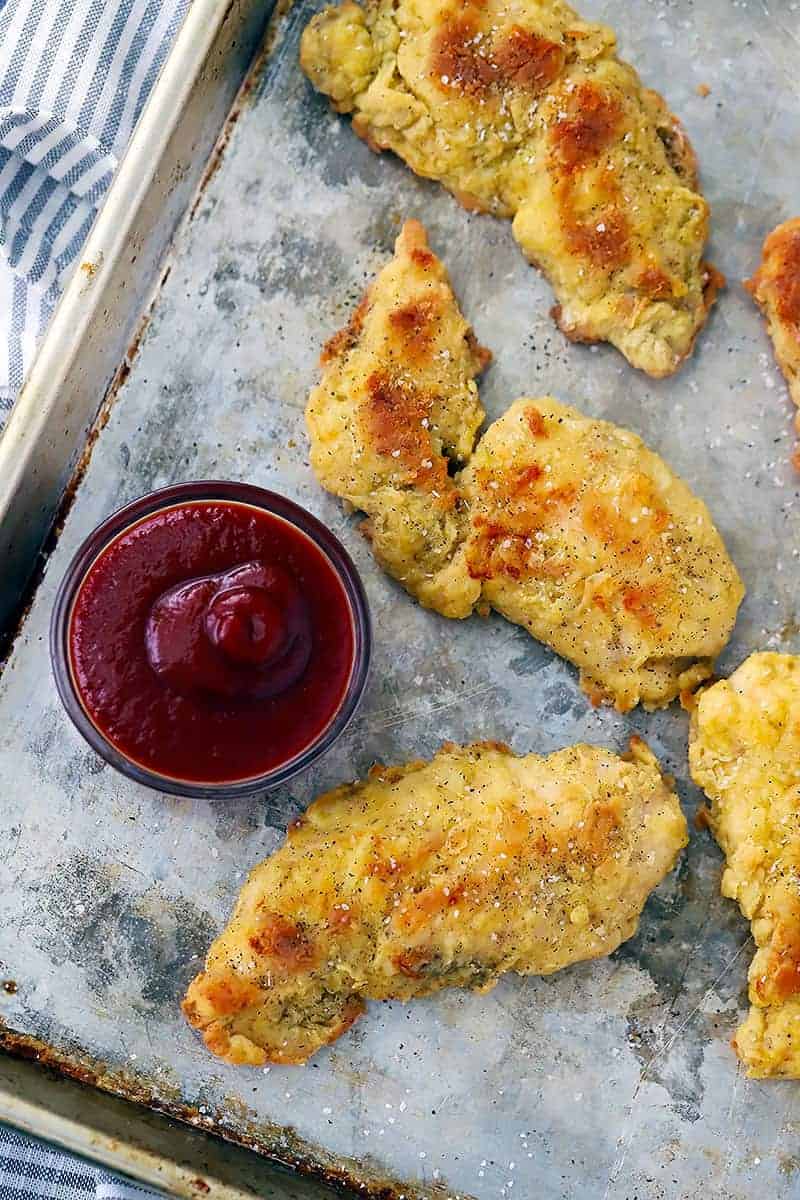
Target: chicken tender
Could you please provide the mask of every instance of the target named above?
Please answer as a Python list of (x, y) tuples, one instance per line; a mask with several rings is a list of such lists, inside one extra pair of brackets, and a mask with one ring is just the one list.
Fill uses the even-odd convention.
[(582, 686), (595, 700), (610, 699), (624, 712), (640, 702), (649, 708), (661, 707), (708, 676), (730, 635), (743, 594), (742, 583), (704, 504), (635, 434), (547, 398), (519, 400), (485, 432), (459, 482), (470, 509), (471, 531), (466, 553), (470, 573), (482, 581), (482, 599), (579, 667)]
[(317, 799), (291, 829), (283, 846), (249, 875), (229, 925), (211, 947), (204, 971), (190, 985), (183, 1007), (190, 1024), (201, 1030), (209, 1050), (235, 1064), (301, 1063), (338, 1036), (364, 1011), (366, 999), (413, 999), (452, 985), (488, 992), (502, 973), (548, 974), (579, 961), (607, 955), (635, 932), (647, 895), (671, 869), (688, 836), (678, 800), (645, 744), (634, 738), (627, 758), (583, 744), (547, 756), (516, 756), (503, 744), (447, 745), (431, 760), (394, 768), (374, 767), (367, 782), (345, 785)]
[(490, 355), (477, 345), (419, 222), (407, 222), (398, 240), (395, 259), (379, 274), (348, 326), (333, 337), (322, 354), (322, 384), (311, 392), (307, 413), (313, 466), (322, 485), (369, 515), (368, 530), (378, 562), (426, 606), (457, 619), (494, 607), (579, 667), (583, 686), (595, 701), (610, 700), (623, 712), (640, 702), (651, 708), (664, 705), (708, 676), (732, 629), (744, 588), (704, 505), (637, 436), (606, 422), (592, 420), (550, 398), (520, 400), (474, 444), (483, 415), (474, 378)]
[(735, 1035), (733, 1046), (752, 1077), (800, 1077), (800, 656), (760, 652), (747, 659), (730, 678), (703, 691), (693, 715), (690, 743), (691, 775), (711, 801), (709, 823), (727, 859), (720, 888), (724, 896), (737, 900), (744, 916), (750, 921), (757, 949), (749, 971), (750, 1013)]
[[(766, 316), (768, 332), (774, 346), (775, 356), (788, 384), (790, 395), (795, 404), (800, 408), (800, 216), (787, 221), (775, 228), (767, 237), (763, 246), (761, 263), (753, 278), (744, 284)], [(795, 464), (800, 470), (800, 449), (794, 455)], [(800, 412), (795, 419), (796, 430), (800, 433)]]
[(455, 300), (445, 269), (429, 247), (423, 226), (408, 220), (395, 244), (395, 256), (374, 281), (349, 323), (327, 343), (322, 353), (323, 379), (310, 395), (306, 416), (311, 439), (311, 463), (321, 484), (369, 515), (366, 527), (376, 558), (386, 570), (425, 605), (453, 618), (469, 615), (480, 594), (480, 584), (468, 575), (463, 548), (468, 526), (461, 499), (448, 471), (467, 460), (484, 416), (474, 379), (491, 356), (477, 343)]
[(574, 340), (611, 342), (637, 367), (658, 378), (673, 373), (690, 352), (723, 277), (702, 260), (710, 216), (696, 179), (696, 160), (682, 127), (657, 94), (643, 87), (635, 71), (616, 57), (614, 33), (606, 26), (584, 21), (562, 0), (366, 0), (364, 8), (348, 0), (315, 16), (302, 34), (301, 65), (315, 87), (328, 96), (339, 111), (353, 114), (353, 128), (376, 150), (391, 149), (421, 175), (441, 181), (466, 206), (513, 219), (513, 233), (526, 257), (547, 275), (558, 301), (554, 312), (563, 331)]

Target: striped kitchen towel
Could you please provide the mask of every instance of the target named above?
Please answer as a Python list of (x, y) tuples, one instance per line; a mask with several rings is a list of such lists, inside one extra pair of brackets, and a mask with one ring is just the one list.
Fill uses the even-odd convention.
[(160, 1194), (114, 1176), (101, 1168), (70, 1155), (55, 1150), (44, 1143), (24, 1137), (12, 1129), (0, 1124), (0, 1200), (160, 1200)]
[(0, 424), (22, 385), (38, 341), (73, 264), (190, 0), (0, 0)]

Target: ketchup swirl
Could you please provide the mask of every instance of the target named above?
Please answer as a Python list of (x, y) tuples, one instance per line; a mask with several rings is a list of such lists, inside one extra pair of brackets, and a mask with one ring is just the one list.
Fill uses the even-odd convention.
[(207, 576), (177, 584), (160, 595), (149, 612), (145, 635), (146, 651), (151, 667), (166, 685), (183, 694), (199, 692), (221, 697), (257, 700), (279, 695), (302, 677), (311, 656), (312, 632), (308, 606), (295, 580), (283, 567), (256, 561), (239, 565), (222, 574)]

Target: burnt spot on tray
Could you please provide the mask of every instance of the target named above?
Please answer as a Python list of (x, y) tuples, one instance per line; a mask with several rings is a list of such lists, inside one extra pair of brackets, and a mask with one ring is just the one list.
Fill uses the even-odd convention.
[[(272, 813), (268, 814), (261, 808), (253, 805), (252, 799), (213, 801), (209, 804), (213, 815), (215, 835), (223, 842), (242, 842), (258, 831), (264, 831), (266, 819), (272, 819)], [(275, 815), (276, 822), (284, 823), (286, 813), (282, 811)]]
[(150, 884), (143, 892), (137, 889), (142, 877), (134, 866), (120, 861), (101, 862), (80, 851), (57, 867), (38, 888), (37, 901), (42, 913), (47, 947), (56, 965), (72, 965), (86, 980), (88, 987), (113, 1009), (116, 1005), (148, 1012), (161, 1007), (171, 1010), (195, 973), (217, 929), (211, 917), (184, 898), (172, 898), (157, 884)]

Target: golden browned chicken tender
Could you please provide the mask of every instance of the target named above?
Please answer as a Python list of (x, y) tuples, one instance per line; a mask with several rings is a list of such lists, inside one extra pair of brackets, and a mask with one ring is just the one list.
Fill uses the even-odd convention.
[[(766, 316), (768, 332), (774, 346), (775, 356), (788, 384), (790, 395), (795, 404), (800, 406), (800, 216), (787, 221), (775, 228), (764, 241), (761, 263), (753, 278), (744, 284)], [(800, 469), (800, 450), (794, 456), (795, 465)], [(800, 434), (800, 412), (795, 420), (796, 428)]]
[(353, 113), (353, 128), (376, 149), (392, 149), (419, 174), (439, 180), (467, 206), (514, 218), (513, 233), (528, 259), (543, 270), (556, 292), (558, 323), (574, 340), (611, 342), (636, 366), (657, 377), (672, 374), (690, 352), (722, 278), (702, 258), (708, 223), (708, 205), (697, 189), (696, 160), (682, 128), (657, 94), (644, 88), (634, 70), (616, 58), (614, 33), (607, 27), (581, 20), (563, 0), (367, 0), (363, 7), (348, 0), (313, 17), (303, 34), (300, 64), (316, 88), (329, 96), (338, 111)]
[(413, 999), (452, 985), (488, 991), (502, 973), (549, 974), (575, 962), (606, 955), (634, 933), (646, 898), (673, 865), (688, 836), (679, 803), (645, 744), (634, 738), (627, 758), (583, 744), (550, 755), (517, 757), (502, 744), (446, 745), (432, 760), (395, 768), (374, 768), (367, 782), (343, 786), (318, 799), (291, 829), (283, 847), (250, 873), (228, 927), (210, 948), (205, 970), (190, 984), (183, 1012), (215, 1054), (238, 1064), (299, 1063), (339, 1036), (363, 1011), (365, 999)]
[(624, 712), (640, 702), (651, 708), (664, 705), (705, 678), (730, 635), (744, 588), (704, 505), (638, 437), (607, 422), (592, 420), (550, 398), (520, 400), (473, 445), (483, 414), (473, 378), (490, 355), (477, 345), (419, 222), (406, 222), (394, 258), (377, 277), (348, 326), (333, 337), (324, 350), (322, 383), (311, 392), (307, 413), (313, 466), (322, 485), (369, 514), (368, 530), (378, 562), (426, 606), (458, 619), (494, 607), (579, 667), (583, 686), (595, 701), (609, 700)]
[(760, 652), (749, 657), (729, 678), (703, 691), (693, 714), (690, 742), (691, 775), (712, 802), (708, 821), (727, 858), (721, 885), (722, 894), (738, 901), (744, 916), (750, 920), (757, 949), (749, 971), (750, 1013), (735, 1035), (734, 1048), (752, 1077), (800, 1077), (800, 656)]
[(469, 576), (462, 549), (468, 522), (448, 468), (466, 462), (484, 416), (474, 379), (491, 356), (477, 343), (454, 298), (445, 269), (429, 248), (424, 228), (416, 221), (407, 221), (395, 245), (395, 255), (370, 287), (347, 327), (330, 339), (322, 354), (323, 379), (310, 395), (307, 411), (312, 465), (322, 485), (369, 515), (366, 528), (376, 557), (382, 566), (425, 605), (453, 618), (469, 615), (480, 594), (480, 584)]
[(660, 707), (707, 677), (730, 635), (743, 594), (741, 581), (703, 502), (633, 433), (547, 398), (519, 400), (485, 432), (459, 482), (470, 509), (471, 533), (465, 554), (471, 574), (482, 581), (482, 599), (579, 667), (582, 686), (595, 700), (610, 699), (624, 712), (640, 702), (649, 708)]

